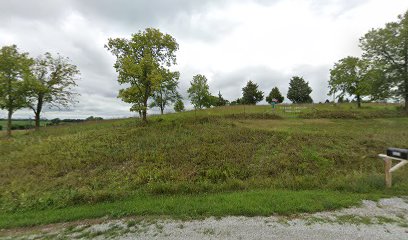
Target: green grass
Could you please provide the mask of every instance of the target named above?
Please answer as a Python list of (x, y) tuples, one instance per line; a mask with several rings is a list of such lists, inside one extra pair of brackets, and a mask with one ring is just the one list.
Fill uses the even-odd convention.
[(274, 214), (280, 214), (307, 213), (326, 210), (332, 210), (352, 205), (356, 205), (360, 203), (361, 199), (376, 199), (381, 195), (344, 193), (329, 191), (318, 191), (314, 190), (304, 191), (272, 190), (258, 190), (254, 191), (223, 193), (188, 195), (156, 196), (151, 196), (147, 195), (143, 196), (133, 197), (127, 200), (108, 203), (100, 203), (92, 205), (86, 205), (71, 207), (60, 209), (38, 210), (3, 214), (0, 220), (0, 228), (8, 228), (77, 220), (87, 218), (98, 218), (107, 216), (112, 217), (121, 217), (130, 215), (147, 216), (169, 216), (182, 219), (197, 218), (212, 216), (238, 215), (253, 216), (266, 216)]
[[(34, 127), (35, 125), (35, 121), (33, 120), (21, 120), (15, 119), (13, 120), (12, 121), (12, 125), (17, 126), (26, 126), (30, 125)], [(6, 130), (7, 124), (7, 120), (1, 119), (0, 120), (0, 125), (2, 130)], [(42, 120), (40, 123), (41, 126), (45, 126), (49, 121), (45, 120)]]
[[(333, 105), (327, 104), (297, 106), (279, 106), (274, 110), (269, 106), (234, 106), (151, 117), (147, 126), (136, 119), (108, 120), (100, 122), (90, 122), (43, 128), (40, 132), (28, 131), (20, 132), (10, 139), (0, 137), (0, 219), (25, 218), (35, 219), (28, 225), (95, 217), (106, 215), (106, 210), (123, 202), (141, 201), (142, 196), (152, 199), (168, 199), (189, 198), (192, 206), (200, 206), (199, 202), (209, 195), (224, 198), (222, 194), (239, 194), (267, 189), (271, 194), (276, 191), (284, 191), (296, 194), (307, 190), (330, 193), (339, 191), (345, 196), (354, 195), (359, 199), (365, 194), (408, 195), (408, 168), (403, 168), (394, 174), (394, 187), (385, 191), (383, 177), (383, 163), (376, 155), (384, 152), (388, 146), (407, 147), (408, 131), (408, 116), (395, 105), (379, 104), (366, 104), (359, 110), (352, 104)], [(211, 206), (194, 215), (255, 215), (265, 213), (295, 213), (303, 210), (295, 208), (279, 211), (271, 205), (265, 204), (266, 209), (260, 211), (251, 207), (254, 203), (251, 197), (239, 199), (244, 208), (229, 208), (223, 204), (216, 213), (217, 206)], [(146, 210), (142, 213), (135, 210), (123, 209), (123, 214), (163, 214), (173, 216), (181, 215), (174, 206), (166, 212), (156, 212), (153, 205), (144, 205)], [(299, 194), (300, 207), (304, 201), (317, 210), (330, 209), (329, 204), (320, 209)], [(61, 217), (70, 209), (81, 209), (76, 213), (72, 210), (72, 217)], [(341, 196), (332, 200), (341, 203)], [(21, 226), (29, 224), (15, 220)], [(92, 209), (101, 206), (94, 214)], [(36, 214), (43, 217), (35, 218)]]

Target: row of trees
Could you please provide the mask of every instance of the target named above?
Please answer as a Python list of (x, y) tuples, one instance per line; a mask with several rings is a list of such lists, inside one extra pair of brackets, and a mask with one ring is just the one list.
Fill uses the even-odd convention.
[(361, 105), (362, 100), (365, 96), (371, 100), (401, 99), (405, 101), (405, 109), (408, 113), (408, 11), (403, 15), (398, 16), (398, 21), (387, 23), (385, 27), (371, 30), (360, 39), (360, 46), (363, 51), (362, 58), (349, 56), (338, 61), (330, 71), (330, 77), (329, 84), (330, 90), (329, 94), (333, 94), (337, 99), (343, 99), (345, 95), (354, 96), (359, 108)]
[[(148, 28), (144, 30), (132, 35), (130, 39), (122, 38), (109, 39), (105, 48), (111, 52), (116, 58), (114, 67), (118, 73), (118, 83), (129, 86), (120, 90), (118, 97), (125, 102), (132, 104), (131, 111), (138, 111), (143, 121), (147, 121), (146, 117), (148, 108), (155, 107), (159, 107), (162, 114), (165, 108), (174, 103), (174, 111), (184, 111), (184, 105), (181, 96), (177, 90), (180, 76), (179, 72), (170, 70), (171, 67), (176, 64), (176, 56), (175, 54), (179, 47), (175, 39), (170, 35), (161, 33), (158, 29)], [(221, 106), (229, 104), (255, 104), (264, 99), (263, 92), (258, 90), (258, 85), (250, 81), (247, 84), (243, 89), (243, 96), (235, 101), (229, 103), (219, 92), (218, 96), (214, 96), (210, 93), (207, 79), (204, 75), (196, 74), (190, 83), (191, 87), (187, 90), (189, 99), (196, 109), (207, 108), (213, 106)], [(288, 94), (288, 98), (295, 103), (304, 103), (312, 101), (310, 94), (312, 90), (302, 77), (292, 77)], [(272, 104), (272, 101), (281, 102), (285, 99), (276, 86), (265, 99)]]
[(22, 108), (29, 108), (34, 112), (35, 118), (35, 129), (39, 129), (42, 110), (46, 104), (58, 108), (65, 107), (74, 102), (74, 98), (77, 94), (72, 90), (76, 85), (76, 81), (79, 77), (80, 73), (76, 66), (70, 63), (69, 59), (59, 55), (55, 56), (49, 53), (47, 53), (34, 59), (30, 57), (28, 53), (19, 51), (15, 44), (10, 46), (5, 46), (0, 49), (0, 109), (7, 110), (7, 136), (11, 136), (11, 121), (13, 113)]
[[(194, 76), (192, 81), (190, 82), (191, 86), (188, 90), (189, 98), (194, 107), (197, 109), (207, 108), (213, 106), (223, 106), (228, 104), (233, 105), (243, 104), (246, 105), (254, 105), (264, 99), (264, 93), (258, 89), (258, 84), (251, 81), (247, 82), (246, 86), (242, 88), (242, 97), (230, 102), (222, 97), (221, 93), (219, 91), (218, 97), (210, 95), (207, 79), (204, 75), (199, 74)], [(312, 90), (308, 83), (301, 77), (295, 76), (290, 80), (289, 89), (287, 96), (293, 103), (312, 103), (313, 101), (310, 95)], [(272, 105), (272, 102), (279, 103), (283, 102), (284, 98), (278, 88), (274, 86), (265, 100)]]
[[(399, 16), (399, 21), (386, 24), (384, 28), (374, 29), (369, 32), (360, 40), (363, 51), (363, 58), (349, 57), (342, 59), (330, 70), (329, 93), (335, 95), (340, 101), (347, 95), (354, 96), (359, 107), (363, 97), (368, 97), (372, 100), (395, 98), (401, 98), (405, 100), (405, 108), (408, 112), (408, 11), (403, 16)], [(124, 101), (132, 104), (131, 111), (138, 111), (145, 122), (148, 107), (159, 107), (162, 114), (165, 107), (173, 103), (176, 111), (182, 111), (184, 106), (177, 89), (180, 73), (170, 71), (170, 67), (176, 63), (175, 53), (178, 49), (178, 45), (175, 39), (170, 35), (161, 33), (158, 29), (149, 28), (132, 35), (131, 39), (118, 38), (109, 40), (105, 47), (115, 55), (117, 59), (114, 66), (119, 75), (118, 80), (120, 84), (127, 84), (131, 87), (120, 90), (119, 97)], [(210, 94), (206, 76), (198, 74), (194, 76), (188, 91), (188, 95), (194, 107), (199, 109), (212, 106), (221, 106), (229, 103), (219, 92), (218, 97)], [(310, 96), (312, 90), (307, 82), (301, 77), (294, 76), (290, 81), (287, 98), (294, 103), (309, 103), (314, 102)], [(229, 104), (255, 104), (264, 99), (264, 93), (258, 90), (258, 85), (250, 80), (243, 89), (243, 96)], [(266, 98), (267, 102), (282, 102), (284, 98), (278, 88), (274, 87)]]

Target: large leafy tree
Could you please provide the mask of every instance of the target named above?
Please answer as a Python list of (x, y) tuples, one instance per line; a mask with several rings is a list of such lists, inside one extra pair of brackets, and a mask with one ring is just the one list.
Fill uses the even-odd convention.
[(143, 121), (147, 122), (147, 117), (148, 101), (160, 87), (162, 82), (166, 78), (162, 75), (163, 69), (177, 63), (175, 53), (178, 49), (178, 45), (175, 39), (168, 34), (164, 34), (157, 29), (152, 28), (148, 28), (144, 30), (132, 35), (131, 39), (118, 38), (114, 39), (109, 39), (108, 43), (105, 47), (115, 55), (117, 59), (114, 66), (119, 75), (118, 80), (119, 83), (128, 85), (130, 86), (119, 92), (119, 97), (124, 101), (132, 104), (131, 111), (137, 111), (141, 114)]
[(243, 95), (241, 99), (241, 103), (244, 104), (250, 104), (254, 105), (258, 102), (262, 101), (264, 97), (263, 92), (259, 90), (258, 89), (258, 84), (254, 83), (250, 80), (244, 88), (242, 88)]
[(361, 107), (361, 103), (362, 97), (370, 95), (372, 75), (369, 64), (364, 60), (354, 57), (349, 56), (338, 61), (330, 71), (330, 75), (329, 86), (330, 89), (329, 94), (336, 94), (337, 98), (343, 98), (346, 94), (355, 96), (358, 107)]
[(304, 80), (303, 77), (302, 77), (295, 76), (291, 78), (287, 95), (287, 98), (293, 102), (294, 103), (312, 103), (313, 101), (311, 97), (310, 98), (310, 94), (312, 91), (311, 86), (310, 88), (309, 83)]
[(282, 95), (277, 87), (273, 87), (268, 96), (267, 95), (266, 100), (269, 104), (273, 104), (272, 103), (274, 99), (278, 102), (276, 103), (282, 103), (284, 99), (284, 96)]
[(201, 109), (205, 107), (210, 107), (211, 103), (211, 95), (209, 91), (209, 86), (207, 82), (207, 78), (204, 75), (198, 74), (194, 76), (193, 75), (193, 80), (190, 82), (191, 86), (190, 87), (187, 91), (189, 95), (191, 102), (195, 108), (196, 109)]
[(162, 74), (163, 78), (161, 82), (160, 82), (158, 87), (153, 93), (153, 101), (150, 106), (153, 107), (159, 107), (161, 112), (162, 115), (164, 112), (165, 107), (172, 103), (176, 102), (177, 99), (181, 98), (181, 97), (177, 90), (179, 77), (180, 76), (179, 72), (172, 72), (164, 68)]
[(393, 97), (403, 99), (405, 102), (405, 109), (408, 113), (408, 10), (405, 14), (398, 16), (398, 21), (387, 23), (384, 28), (373, 29), (366, 34), (360, 39), (361, 47), (364, 52), (363, 56), (370, 61), (378, 69), (382, 70), (384, 74), (382, 81), (377, 81), (374, 89), (374, 94), (384, 98), (389, 97)]
[(62, 108), (68, 107), (69, 105), (74, 103), (74, 99), (78, 94), (73, 91), (73, 89), (76, 85), (76, 80), (78, 80), (80, 73), (76, 66), (70, 63), (69, 59), (58, 55), (54, 57), (48, 52), (41, 56), (35, 59), (35, 63), (32, 68), (33, 77), (30, 82), (29, 89), (30, 94), (28, 100), (28, 105), (33, 111), (35, 115), (35, 126), (38, 131), (40, 124), (40, 118), (44, 105), (47, 104), (53, 107)]
[(28, 57), (28, 53), (20, 53), (16, 45), (9, 46), (5, 46), (0, 49), (0, 108), (5, 110), (8, 112), (7, 131), (7, 136), (11, 136), (11, 121), (13, 113), (17, 110), (26, 107), (27, 103), (27, 84), (31, 76), (30, 68), (34, 61)]

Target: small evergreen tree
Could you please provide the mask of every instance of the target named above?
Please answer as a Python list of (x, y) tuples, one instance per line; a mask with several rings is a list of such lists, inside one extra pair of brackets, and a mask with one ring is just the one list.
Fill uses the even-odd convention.
[(309, 83), (304, 80), (303, 77), (294, 76), (290, 81), (289, 86), (288, 94), (287, 95), (288, 99), (292, 101), (294, 103), (312, 103), (313, 101), (311, 97), (310, 98), (310, 94), (312, 91), (311, 86), (310, 88)]
[(174, 110), (177, 112), (181, 112), (185, 110), (183, 101), (180, 99), (176, 100), (176, 101), (174, 105)]
[(257, 84), (252, 82), (253, 81), (248, 81), (247, 85), (242, 89), (243, 95), (242, 99), (241, 99), (240, 103), (245, 104), (249, 104), (254, 105), (258, 102), (262, 101), (264, 97), (263, 92), (258, 90), (258, 86)]
[(270, 104), (272, 104), (273, 100), (276, 99), (277, 103), (282, 103), (284, 99), (284, 98), (277, 87), (274, 87), (266, 98), (266, 101)]

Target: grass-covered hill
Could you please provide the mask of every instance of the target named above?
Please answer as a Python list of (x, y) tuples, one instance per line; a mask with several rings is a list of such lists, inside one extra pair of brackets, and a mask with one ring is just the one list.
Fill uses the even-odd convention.
[[(16, 133), (12, 139), (0, 138), (0, 228), (69, 220), (107, 215), (146, 214), (210, 215), (235, 214), (249, 215), (324, 210), (354, 204), (359, 199), (370, 194), (408, 194), (408, 168), (397, 171), (394, 176), (393, 190), (384, 190), (383, 162), (376, 156), (390, 146), (408, 147), (408, 116), (395, 105), (372, 104), (360, 109), (351, 104), (336, 105), (322, 104), (303, 106), (283, 105), (273, 109), (269, 106), (234, 106), (149, 117), (149, 124), (144, 124), (137, 119), (110, 120), (41, 128), (40, 132), (28, 131)], [(281, 205), (268, 202), (276, 198)], [(71, 209), (67, 216), (60, 212)], [(294, 201), (292, 209), (289, 201)], [(206, 201), (212, 204), (207, 206)]]

